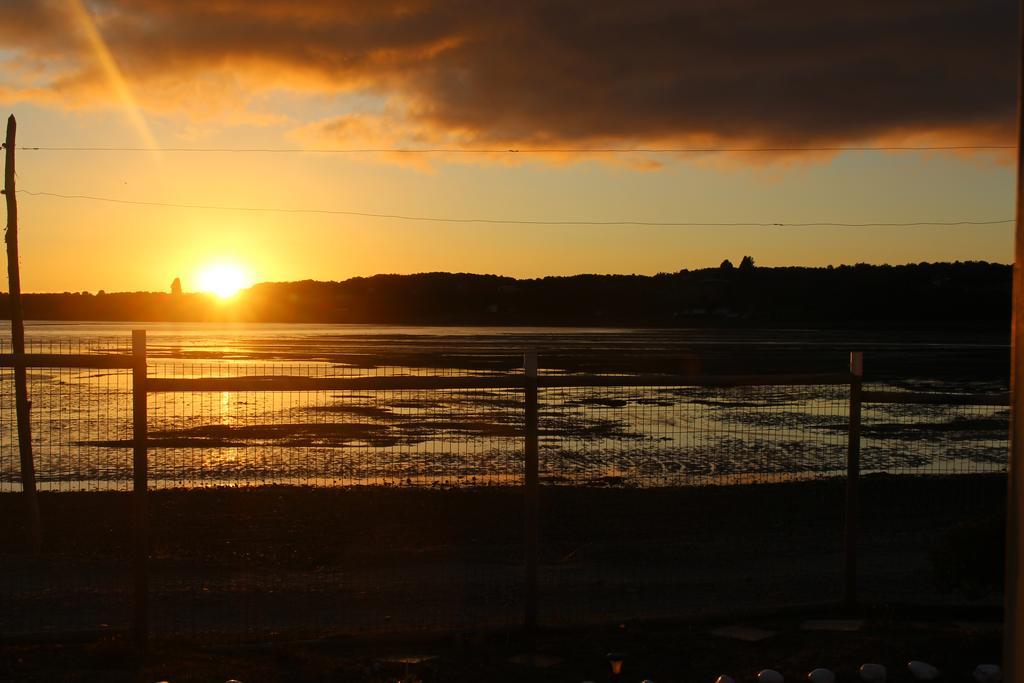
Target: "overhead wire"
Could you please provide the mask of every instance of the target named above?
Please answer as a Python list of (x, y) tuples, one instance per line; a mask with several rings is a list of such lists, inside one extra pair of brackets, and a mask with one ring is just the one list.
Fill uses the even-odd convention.
[(704, 221), (657, 221), (626, 219), (616, 220), (519, 219), (479, 217), (452, 217), (382, 213), (339, 209), (218, 205), (137, 200), (78, 194), (67, 194), (19, 189), (17, 193), (38, 197), (93, 201), (124, 205), (199, 210), (334, 215), (430, 223), (567, 226), (708, 227), (759, 227), (766, 228), (779, 227), (794, 228), (817, 227), (860, 228), (889, 227), (933, 227), (986, 226), (1012, 223), (1015, 219), (973, 220), (932, 220), (865, 222), (819, 221), (799, 222), (769, 221), (742, 221), (726, 222)]
[(1016, 145), (884, 145), (880, 146), (708, 147), (622, 148), (616, 147), (502, 148), (265, 148), (225, 147), (115, 147), (57, 146), (18, 146), (19, 151), (97, 152), (226, 153), (295, 153), (330, 154), (489, 154), (671, 154), (760, 153), (840, 152), (946, 151), (992, 151), (1016, 149)]

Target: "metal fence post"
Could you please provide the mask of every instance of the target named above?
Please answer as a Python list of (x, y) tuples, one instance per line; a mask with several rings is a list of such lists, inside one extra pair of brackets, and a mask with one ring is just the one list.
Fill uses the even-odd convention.
[(539, 542), (538, 509), (539, 467), (538, 456), (538, 408), (537, 355), (536, 351), (527, 351), (524, 355), (525, 393), (524, 468), (525, 500), (525, 580), (524, 603), (524, 628), (527, 634), (534, 634), (537, 624), (538, 584), (538, 548)]
[(857, 546), (859, 507), (859, 486), (863, 364), (863, 352), (851, 352), (850, 357), (850, 394), (848, 438), (846, 497), (844, 544), (844, 603), (849, 609), (857, 605)]
[(148, 605), (148, 564), (149, 550), (147, 501), (148, 481), (147, 413), (147, 359), (145, 330), (132, 330), (133, 365), (132, 374), (133, 408), (133, 570), (134, 583), (133, 596), (134, 615), (133, 632), (135, 645), (140, 654), (145, 653), (148, 645), (149, 622)]

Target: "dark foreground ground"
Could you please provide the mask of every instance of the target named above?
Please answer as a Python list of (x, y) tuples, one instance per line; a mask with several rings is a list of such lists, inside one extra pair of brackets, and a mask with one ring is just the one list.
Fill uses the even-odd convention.
[[(978, 664), (1000, 662), (1000, 624), (996, 621), (913, 620), (914, 613), (866, 618), (857, 631), (813, 631), (809, 619), (836, 615), (813, 613), (745, 621), (744, 628), (763, 630), (764, 641), (748, 642), (713, 634), (718, 628), (740, 626), (731, 622), (705, 622), (676, 625), (655, 625), (633, 622), (602, 627), (542, 633), (531, 646), (518, 637), (489, 634), (464, 634), (454, 637), (414, 640), (376, 640), (330, 639), (238, 645), (160, 643), (145, 660), (138, 660), (124, 642), (113, 638), (87, 644), (45, 645), (9, 645), (0, 647), (0, 681), (198, 681), (216, 683), (234, 679), (249, 683), (280, 681), (455, 682), (500, 681), (612, 681), (605, 656), (610, 650), (626, 653), (622, 681), (686, 681), (710, 683), (726, 671), (740, 681), (753, 681), (760, 668), (777, 668), (791, 681), (804, 680), (807, 671), (822, 665), (835, 670), (841, 682), (857, 681), (856, 668), (865, 660), (887, 665), (891, 681), (909, 680), (903, 667), (908, 659), (922, 659), (940, 667), (944, 681), (969, 681), (972, 669)], [(853, 621), (835, 624), (839, 629), (858, 626)]]
[[(602, 680), (603, 652), (615, 646), (640, 653), (635, 677), (681, 679), (674, 671), (711, 676), (725, 666), (741, 672), (764, 666), (850, 666), (856, 659), (917, 657), (967, 666), (968, 659), (993, 659), (998, 638), (951, 622), (998, 617), (1005, 477), (998, 475), (916, 477), (864, 476), (858, 549), (860, 595), (872, 620), (870, 630), (855, 634), (802, 633), (792, 619), (756, 623), (781, 633), (755, 646), (709, 637), (698, 623), (728, 615), (776, 614), (795, 605), (819, 605), (804, 615), (836, 616), (822, 606), (842, 598), (844, 482), (840, 479), (743, 486), (660, 489), (544, 487), (541, 494), (539, 622), (546, 628), (593, 626), (589, 631), (549, 633), (537, 647), (563, 659), (557, 667), (523, 672), (505, 660), (527, 647), (517, 640), (523, 613), (523, 493), (516, 488), (441, 489), (389, 488), (319, 489), (280, 487), (153, 492), (150, 497), (152, 563), (149, 593), (156, 659), (140, 680), (298, 680), (332, 676), (339, 680), (393, 680), (403, 674), (375, 660), (392, 654), (415, 654), (403, 642), (428, 642), (438, 658), (409, 669), (424, 680)], [(119, 636), (131, 626), (130, 496), (118, 493), (52, 493), (41, 496), (46, 543), (40, 558), (24, 554), (20, 497), (0, 495), (0, 631), (3, 635), (0, 680), (26, 679), (33, 670), (97, 672), (96, 680), (135, 680)], [(685, 620), (690, 626), (641, 627), (660, 619)], [(451, 640), (421, 640), (439, 634), (463, 633), (460, 647)], [(625, 623), (625, 633), (599, 625)]]

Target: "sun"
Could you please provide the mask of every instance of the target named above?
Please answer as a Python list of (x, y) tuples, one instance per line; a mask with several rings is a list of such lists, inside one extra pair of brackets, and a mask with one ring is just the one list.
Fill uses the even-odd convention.
[(211, 293), (222, 299), (229, 299), (249, 284), (246, 276), (242, 269), (237, 266), (229, 264), (212, 264), (202, 269), (198, 275), (198, 287), (200, 291)]

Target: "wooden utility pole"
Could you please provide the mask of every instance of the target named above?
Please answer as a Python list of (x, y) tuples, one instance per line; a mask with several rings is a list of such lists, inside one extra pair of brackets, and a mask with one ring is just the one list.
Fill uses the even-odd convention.
[(16, 146), (16, 119), (12, 113), (7, 123), (5, 144), (5, 178), (4, 189), (7, 211), (6, 249), (8, 265), (9, 293), (12, 350), (14, 359), (15, 403), (22, 486), (27, 509), (27, 528), (29, 544), (34, 554), (41, 550), (41, 527), (31, 438), (30, 409), (27, 387), (27, 377), (24, 362), (25, 345), (23, 317), (21, 303), (19, 251), (18, 246), (18, 220), (16, 194), (15, 152)]
[[(1013, 270), (1011, 372), (1011, 442), (1008, 469), (1008, 483), (1004, 607), (1004, 681), (1017, 681), (1024, 678), (1024, 588), (1020, 571), (1024, 565), (1024, 545), (1020, 536), (1024, 528), (1024, 429), (1024, 156), (1021, 149), (1024, 133), (1024, 42), (1019, 45), (1017, 109), (1017, 179), (1015, 245), (1015, 257)], [(1019, 10), (1020, 36), (1024, 38), (1024, 5)]]

